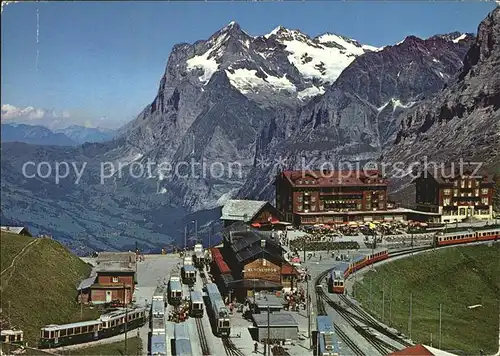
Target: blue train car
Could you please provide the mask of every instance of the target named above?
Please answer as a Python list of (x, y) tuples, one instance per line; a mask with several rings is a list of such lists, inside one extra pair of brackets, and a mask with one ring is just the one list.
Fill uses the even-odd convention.
[(191, 356), (193, 355), (191, 345), (191, 343), (189, 339), (176, 339), (174, 343), (174, 348), (175, 348), (172, 353), (173, 355), (182, 356)]
[(223, 301), (222, 297), (216, 284), (210, 283), (205, 286), (207, 292), (208, 300), (207, 312), (209, 316), (215, 335), (220, 336), (230, 336), (230, 323), (229, 310), (225, 305)]
[(168, 295), (169, 303), (172, 305), (179, 305), (181, 301), (183, 296), (183, 292), (182, 285), (179, 277), (172, 277), (169, 282), (168, 291)]
[(316, 321), (317, 330), (316, 335), (316, 346), (317, 350), (316, 355), (319, 356), (339, 356), (340, 353), (337, 336), (334, 328), (333, 319), (329, 316), (317, 316)]
[(161, 335), (162, 334), (158, 335), (152, 335), (150, 341), (150, 354), (153, 356), (166, 356), (167, 354), (167, 349), (166, 336), (165, 334)]
[(174, 325), (174, 339), (172, 354), (180, 356), (192, 356), (192, 351), (189, 332), (186, 321), (182, 323), (178, 323)]
[(190, 315), (194, 317), (203, 317), (204, 303), (202, 293), (199, 291), (191, 291), (190, 294)]
[(195, 284), (196, 280), (196, 272), (197, 272), (196, 268), (192, 265), (184, 265), (181, 270), (181, 274), (183, 283), (184, 283), (191, 286)]

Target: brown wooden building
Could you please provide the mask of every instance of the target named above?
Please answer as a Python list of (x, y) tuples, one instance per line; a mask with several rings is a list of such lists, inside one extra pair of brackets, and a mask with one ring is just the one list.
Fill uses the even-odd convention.
[[(296, 224), (339, 223), (362, 220), (373, 211), (387, 211), (387, 180), (377, 171), (285, 171), (278, 174), (275, 181), (276, 193), (276, 207), (283, 214), (286, 221)], [(358, 215), (346, 214), (350, 212), (358, 212)]]
[[(226, 276), (221, 278), (225, 283), (225, 288), (240, 299), (253, 294), (253, 292), (263, 290), (280, 291), (284, 288), (295, 288), (297, 281), (298, 273), (283, 257), (283, 250), (278, 241), (273, 239), (270, 233), (256, 230), (241, 223), (231, 226), (223, 231), (223, 247), (219, 250), (228, 267), (224, 267), (222, 263), (216, 261), (216, 269), (224, 269)], [(231, 271), (231, 277), (227, 276), (229, 270)]]
[(282, 214), (267, 201), (243, 200), (228, 200), (222, 209), (222, 215), (220, 219), (224, 221), (224, 227), (227, 227), (235, 223), (242, 222), (257, 228), (271, 228), (282, 220)]
[(422, 172), (419, 177), (415, 179), (416, 189), (416, 202), (418, 210), (437, 213), (441, 214), (441, 222), (458, 222), (468, 217), (484, 220), (493, 219), (493, 205), (494, 183), (493, 177), (485, 173), (474, 173), (475, 167), (471, 168), (465, 167), (453, 169), (448, 167), (443, 169), (439, 168)]

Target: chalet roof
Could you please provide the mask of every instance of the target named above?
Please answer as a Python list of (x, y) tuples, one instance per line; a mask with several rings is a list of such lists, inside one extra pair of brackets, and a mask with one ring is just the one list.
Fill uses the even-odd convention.
[(236, 257), (239, 263), (244, 263), (248, 261), (257, 255), (261, 255), (272, 260), (281, 262), (285, 261), (283, 257), (275, 254), (268, 250), (267, 246), (263, 248), (259, 244), (255, 244), (249, 246), (246, 248), (237, 252)]
[(439, 184), (452, 184), (456, 180), (463, 177), (467, 177), (473, 175), (474, 178), (481, 179), (483, 184), (494, 184), (493, 176), (483, 169), (479, 169), (476, 173), (477, 166), (474, 164), (466, 165), (461, 166), (459, 165), (454, 166), (438, 167), (426, 170), (423, 174), (428, 176), (432, 176)]
[(130, 252), (99, 252), (97, 258), (97, 262), (98, 264), (104, 262), (130, 262), (135, 263), (136, 261), (136, 252), (132, 252), (128, 251)]
[(102, 262), (95, 266), (94, 271), (96, 273), (118, 272), (135, 272), (134, 268), (134, 264), (129, 263), (125, 262), (120, 262), (111, 261), (107, 262)]
[(225, 220), (241, 221), (245, 221), (244, 217), (246, 214), (246, 221), (251, 221), (266, 204), (270, 204), (266, 201), (246, 200), (228, 200), (222, 209), (222, 215), (220, 219)]
[(0, 228), (2, 231), (11, 232), (9, 233), (20, 234), (23, 230), (27, 229), (25, 227), (21, 226), (1, 226)]
[(247, 232), (239, 232), (233, 236), (233, 241), (231, 247), (234, 252), (238, 252), (248, 247), (257, 243), (260, 244), (260, 240), (265, 240), (267, 244), (277, 247), (282, 248), (280, 244), (279, 244), (268, 234), (256, 231), (249, 231)]

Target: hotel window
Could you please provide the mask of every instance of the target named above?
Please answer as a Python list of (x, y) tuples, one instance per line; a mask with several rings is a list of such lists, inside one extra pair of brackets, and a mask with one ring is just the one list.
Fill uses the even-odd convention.
[(454, 186), (457, 187), (458, 185), (458, 181), (455, 180), (454, 182)]
[(316, 210), (316, 206), (312, 205), (314, 206), (311, 206), (311, 211), (315, 211)]
[(465, 193), (461, 193), (460, 196), (463, 197), (465, 196)]
[(465, 188), (465, 181), (463, 180), (461, 180), (461, 188)]
[(479, 189), (475, 189), (474, 194), (475, 196), (479, 196)]
[(444, 206), (448, 206), (450, 203), (450, 198), (445, 198), (443, 204)]
[(486, 188), (482, 188), (481, 190), (481, 194), (486, 195), (484, 194), (488, 194), (488, 189)]
[(444, 189), (444, 195), (450, 195), (451, 194), (451, 190), (449, 189)]
[(112, 282), (114, 283), (118, 283), (119, 281), (119, 277), (112, 277)]
[(472, 193), (470, 191), (467, 196), (470, 197), (472, 197)]
[(298, 205), (300, 206), (297, 206), (297, 211), (302, 211), (302, 205)]
[(482, 201), (483, 204), (488, 205), (488, 200), (489, 202), (488, 197), (483, 197), (481, 201)]
[(458, 189), (454, 189), (453, 191), (453, 195), (456, 196), (458, 196)]
[(297, 196), (297, 202), (302, 202), (303, 200), (303, 199), (302, 195), (298, 195), (300, 196)]
[(472, 188), (472, 181), (470, 180), (468, 180), (468, 188)]

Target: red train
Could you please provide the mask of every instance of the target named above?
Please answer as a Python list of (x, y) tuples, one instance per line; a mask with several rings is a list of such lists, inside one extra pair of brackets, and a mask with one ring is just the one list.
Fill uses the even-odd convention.
[[(344, 294), (345, 290), (344, 284), (346, 279), (353, 273), (364, 267), (374, 263), (389, 258), (388, 250), (384, 249), (373, 253), (369, 255), (363, 255), (359, 256), (349, 263), (341, 263), (332, 270), (329, 276), (328, 283), (328, 292)], [(500, 236), (500, 227), (497, 226), (491, 229), (479, 230), (475, 231), (471, 230), (448, 233), (440, 233), (436, 234), (434, 242), (436, 247), (451, 245), (461, 244), (480, 241), (496, 241)]]
[(328, 288), (329, 292), (343, 294), (345, 291), (344, 282), (348, 277), (352, 273), (357, 271), (366, 266), (370, 265), (374, 263), (389, 258), (388, 249), (382, 249), (374, 252), (368, 255), (361, 255), (357, 257), (348, 263), (341, 263), (331, 271), (328, 281)]
[(475, 231), (471, 230), (455, 232), (447, 233), (440, 233), (436, 234), (435, 239), (435, 246), (443, 246), (474, 242), (479, 241), (497, 240), (500, 235), (500, 227), (490, 229), (480, 230)]

